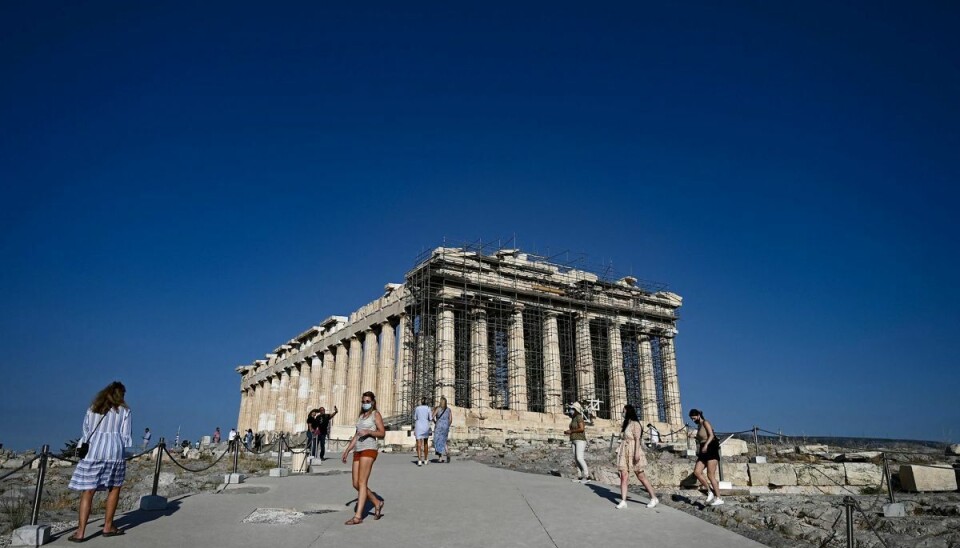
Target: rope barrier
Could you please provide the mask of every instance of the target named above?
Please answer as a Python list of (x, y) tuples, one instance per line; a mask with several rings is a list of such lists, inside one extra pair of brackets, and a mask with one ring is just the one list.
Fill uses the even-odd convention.
[(184, 466), (178, 462), (168, 450), (164, 446), (163, 451), (169, 457), (172, 462), (185, 471), (193, 473), (197, 473), (205, 471), (211, 468), (220, 462), (230, 451), (229, 449), (225, 450), (214, 462), (207, 466), (199, 469), (191, 469)]
[(159, 445), (159, 444), (151, 448), (145, 450), (138, 454), (128, 457), (123, 458), (126, 461), (131, 461), (153, 452)]
[(32, 458), (19, 467), (7, 473), (0, 477), (0, 481), (1, 481), (22, 470), (29, 466), (36, 460), (40, 458), (40, 455), (37, 455)]
[(75, 465), (79, 464), (79, 460), (74, 460), (70, 458), (66, 457), (59, 456), (53, 455), (49, 455), (49, 458), (58, 460), (70, 463), (74, 465)]
[[(304, 454), (308, 452), (307, 447), (306, 449), (306, 444), (304, 444), (304, 449), (299, 451), (293, 449), (286, 440), (286, 437), (282, 438), (281, 438), (288, 451), (289, 451), (293, 454)], [(299, 445), (296, 447), (300, 447)]]

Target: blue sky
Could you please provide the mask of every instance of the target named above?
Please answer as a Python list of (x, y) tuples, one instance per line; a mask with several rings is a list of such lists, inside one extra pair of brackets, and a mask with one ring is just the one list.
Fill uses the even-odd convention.
[(532, 252), (586, 252), (594, 262), (665, 284), (685, 298), (677, 347), (683, 405), (703, 408), (720, 431), (760, 427), (795, 433), (960, 440), (956, 333), (960, 330), (956, 222), (960, 112), (960, 9), (949, 3), (698, 3), (504, 3), (335, 6), (247, 3), (157, 5), (123, 2), (5, 2), (0, 5), (0, 349), (5, 388), (0, 404), (0, 442), (9, 447), (59, 446), (78, 434), (83, 411), (98, 388), (117, 378), (127, 384), (136, 428), (193, 439), (235, 422), (239, 403), (237, 365), (249, 363), (328, 315), (348, 313), (376, 297), (385, 282), (399, 282), (419, 253), (443, 241), (510, 238)]

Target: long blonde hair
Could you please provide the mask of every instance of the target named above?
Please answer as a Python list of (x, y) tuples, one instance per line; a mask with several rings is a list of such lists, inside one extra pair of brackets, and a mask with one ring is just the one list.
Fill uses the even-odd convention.
[(124, 398), (126, 390), (124, 385), (118, 381), (114, 381), (96, 394), (90, 407), (93, 412), (99, 414), (105, 414), (112, 409), (116, 409), (121, 407), (128, 408)]

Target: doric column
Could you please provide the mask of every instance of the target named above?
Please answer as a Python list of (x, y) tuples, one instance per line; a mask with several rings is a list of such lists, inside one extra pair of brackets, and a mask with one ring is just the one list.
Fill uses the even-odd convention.
[(638, 351), (639, 371), (641, 391), (641, 405), (642, 409), (641, 418), (645, 423), (659, 421), (659, 416), (651, 344), (649, 335), (641, 333), (638, 337)]
[(243, 428), (246, 423), (246, 414), (249, 406), (248, 403), (249, 402), (248, 391), (246, 388), (241, 391), (241, 397), (237, 420), (236, 423), (238, 428)]
[(394, 415), (394, 390), (395, 378), (396, 346), (395, 328), (389, 321), (385, 321), (381, 326), (379, 365), (377, 394), (379, 410), (384, 417), (390, 417)]
[(310, 382), (308, 398), (306, 408), (308, 414), (310, 410), (320, 407), (321, 395), (324, 388), (322, 385), (322, 377), (324, 370), (324, 364), (319, 354), (309, 357), (310, 369)]
[(346, 412), (346, 393), (348, 362), (347, 348), (341, 340), (333, 349), (335, 374), (334, 375), (334, 384), (332, 392), (334, 406), (339, 408), (340, 412), (334, 419), (334, 425), (345, 425), (349, 423), (348, 412)]
[(327, 413), (333, 413), (334, 397), (334, 388), (335, 382), (334, 377), (335, 365), (333, 352), (328, 348), (323, 350), (322, 355), (322, 371), (319, 389), (319, 398), (318, 407), (323, 407)]
[(285, 432), (288, 431), (288, 421), (287, 416), (289, 403), (290, 371), (284, 368), (280, 373), (280, 381), (277, 405), (277, 409), (276, 430)]
[(439, 304), (439, 322), (437, 326), (437, 355), (435, 380), (436, 378), (437, 395), (445, 397), (450, 405), (455, 405), (455, 329), (454, 312), (452, 306), (447, 304)]
[(594, 366), (592, 352), (590, 328), (590, 319), (586, 313), (576, 313), (575, 317), (576, 343), (576, 367), (578, 390), (578, 398), (583, 401), (595, 399)]
[(471, 407), (481, 412), (490, 406), (489, 384), (488, 331), (486, 310), (478, 307), (472, 311), (471, 336), (470, 343), (471, 352), (470, 356), (471, 382)]
[(660, 346), (663, 368), (664, 389), (663, 391), (667, 423), (676, 426), (683, 424), (683, 417), (680, 399), (678, 377), (674, 346), (672, 337), (660, 337)]
[(358, 392), (362, 393), (368, 391), (376, 392), (377, 388), (377, 376), (378, 342), (376, 333), (371, 328), (367, 328), (364, 332), (363, 344), (362, 367), (361, 382)]
[(510, 318), (508, 331), (507, 352), (509, 399), (509, 409), (517, 411), (526, 411), (528, 402), (527, 393), (525, 349), (523, 333), (523, 304), (516, 304)]
[(307, 408), (312, 390), (311, 381), (311, 367), (310, 358), (300, 364), (300, 375), (297, 393), (297, 402), (295, 418), (294, 420), (295, 424), (294, 432), (306, 431), (306, 426)]
[(270, 387), (268, 403), (266, 430), (270, 432), (276, 432), (278, 427), (277, 425), (278, 419), (278, 404), (280, 391), (280, 378), (278, 374), (274, 374), (270, 379)]
[(248, 403), (246, 411), (243, 430), (255, 428), (257, 419), (255, 415), (256, 405), (256, 385), (252, 385), (247, 388)]
[(256, 389), (258, 402), (257, 409), (257, 424), (255, 428), (256, 432), (267, 431), (268, 420), (269, 388), (266, 381), (260, 381), (258, 384)]
[(542, 336), (542, 344), (544, 356), (544, 378), (543, 382), (545, 413), (563, 413), (562, 390), (562, 380), (560, 358), (558, 325), (557, 321), (558, 313), (554, 311), (546, 311), (544, 314)]
[(623, 349), (621, 335), (621, 323), (617, 318), (613, 318), (608, 326), (608, 336), (610, 363), (608, 371), (609, 399), (610, 418), (617, 418), (627, 402), (626, 385), (625, 381)]
[(349, 424), (351, 419), (357, 415), (359, 407), (361, 389), (362, 355), (362, 350), (359, 338), (355, 334), (348, 339), (347, 352), (348, 359), (346, 392), (344, 408), (340, 409), (341, 413), (348, 421), (344, 424)]
[(395, 396), (395, 412), (398, 414), (406, 414), (413, 410), (410, 404), (411, 371), (410, 360), (411, 354), (408, 347), (410, 339), (408, 335), (409, 324), (407, 313), (401, 312), (399, 316), (398, 325), (398, 338), (397, 342), (398, 346), (399, 368), (396, 385)]

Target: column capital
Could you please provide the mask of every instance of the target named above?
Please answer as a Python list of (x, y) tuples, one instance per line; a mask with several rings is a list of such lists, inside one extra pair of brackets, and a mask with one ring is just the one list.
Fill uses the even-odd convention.
[(545, 310), (543, 314), (545, 318), (556, 318), (560, 316), (560, 312), (559, 312), (555, 310)]
[(514, 314), (521, 313), (526, 307), (526, 305), (518, 302), (519, 303), (513, 303), (513, 305), (512, 309)]
[(452, 304), (448, 303), (441, 303), (438, 305), (438, 309), (443, 310), (453, 310), (454, 306)]
[(471, 308), (471, 314), (476, 317), (485, 316), (487, 315), (487, 310), (481, 305), (477, 305)]

